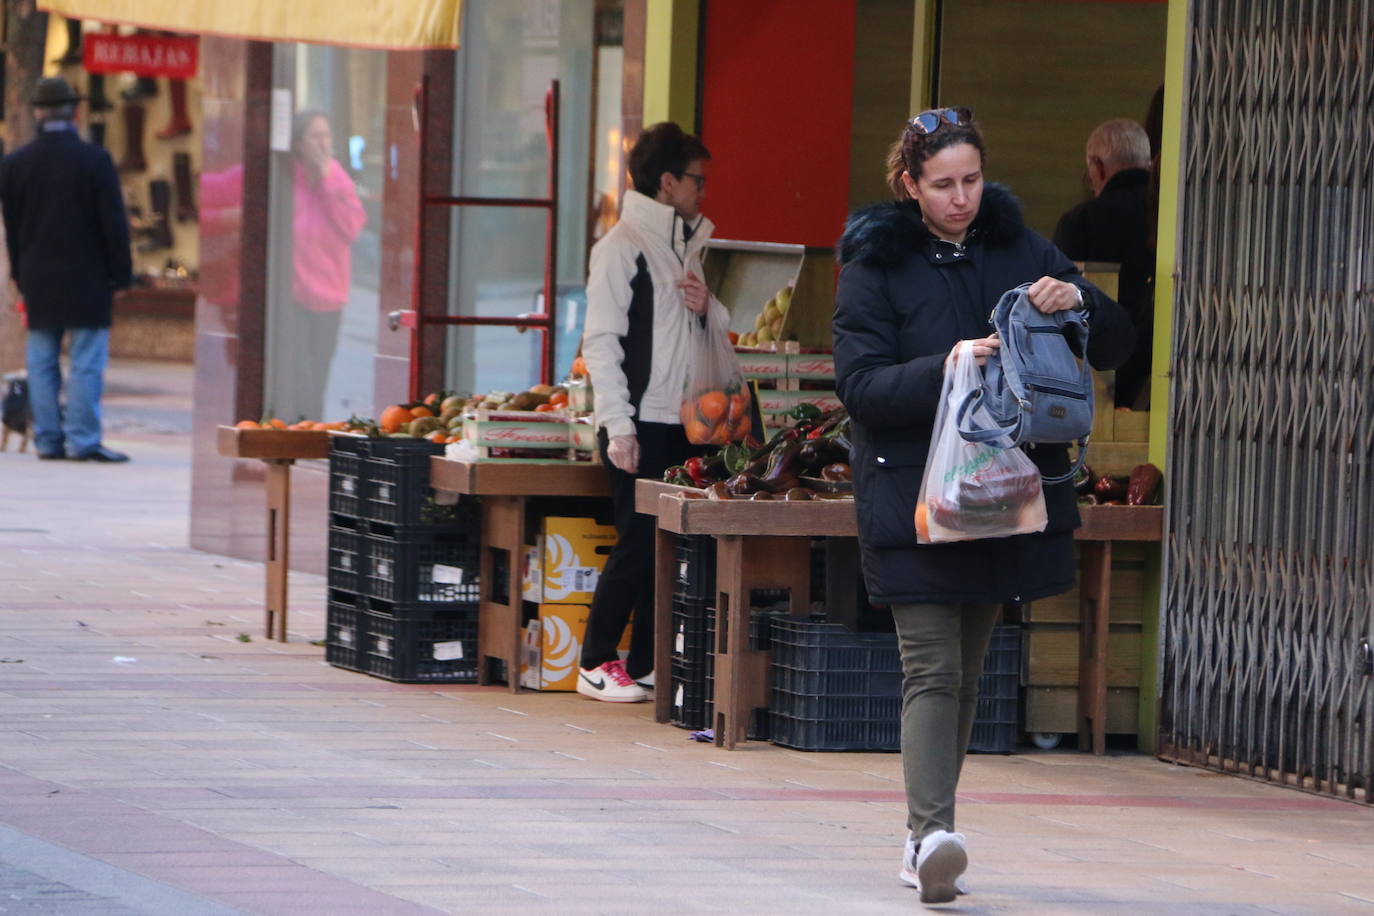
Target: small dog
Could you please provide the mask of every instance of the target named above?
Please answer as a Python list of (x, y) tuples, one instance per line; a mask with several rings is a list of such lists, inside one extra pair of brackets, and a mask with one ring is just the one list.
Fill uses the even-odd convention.
[(14, 433), (20, 436), (18, 451), (25, 452), (29, 441), (32, 421), (26, 372), (21, 371), (4, 374), (5, 385), (3, 399), (0, 403), (0, 451), (7, 450), (10, 434)]

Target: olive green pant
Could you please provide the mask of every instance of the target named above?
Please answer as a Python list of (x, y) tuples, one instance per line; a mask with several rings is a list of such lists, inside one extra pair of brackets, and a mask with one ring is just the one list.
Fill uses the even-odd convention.
[(901, 752), (909, 814), (908, 825), (917, 841), (936, 830), (954, 831), (956, 787), (970, 738), (977, 705), (979, 680), (993, 629), (1000, 618), (1000, 603), (918, 603), (892, 606), (904, 673), (901, 727)]

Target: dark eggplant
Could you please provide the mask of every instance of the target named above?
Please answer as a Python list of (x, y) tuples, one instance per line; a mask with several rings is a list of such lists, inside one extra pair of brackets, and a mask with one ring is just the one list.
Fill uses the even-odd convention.
[(853, 477), (851, 465), (837, 462), (828, 465), (823, 468), (820, 473), (821, 478), (825, 480), (836, 481), (852, 481)]
[(732, 497), (747, 496), (765, 488), (761, 479), (756, 475), (746, 472), (741, 472), (728, 479), (724, 484), (725, 492)]
[(781, 492), (786, 488), (783, 484), (794, 485), (799, 473), (802, 469), (800, 459), (802, 444), (798, 442), (788, 442), (775, 451), (770, 458), (768, 465), (761, 477), (763, 487), (773, 492)]
[(1124, 501), (1127, 494), (1127, 478), (1109, 475), (1103, 475), (1094, 486), (1093, 491), (1105, 505), (1108, 501)]
[(783, 497), (785, 501), (809, 501), (815, 499), (815, 493), (808, 488), (799, 486), (788, 489)]
[(1158, 492), (1162, 483), (1162, 474), (1156, 466), (1147, 463), (1136, 466), (1132, 471), (1128, 481), (1126, 497), (1126, 504), (1134, 506), (1153, 505), (1158, 503)]
[(708, 499), (731, 499), (732, 497), (728, 490), (726, 482), (716, 482), (709, 485), (705, 490)]
[(761, 490), (750, 495), (749, 499), (752, 501), (765, 501), (774, 499), (774, 495), (766, 490)]

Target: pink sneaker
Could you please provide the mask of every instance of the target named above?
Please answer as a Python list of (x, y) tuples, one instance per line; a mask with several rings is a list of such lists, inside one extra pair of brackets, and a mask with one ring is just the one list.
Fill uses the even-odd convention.
[(622, 660), (612, 660), (592, 669), (579, 668), (577, 691), (580, 695), (607, 702), (629, 703), (646, 701), (650, 694), (626, 673)]

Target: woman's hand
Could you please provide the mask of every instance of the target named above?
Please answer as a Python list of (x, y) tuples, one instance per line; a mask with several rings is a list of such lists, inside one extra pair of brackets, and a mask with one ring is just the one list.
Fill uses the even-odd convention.
[(987, 357), (1000, 347), (1000, 341), (995, 334), (990, 337), (965, 341), (961, 341), (955, 345), (948, 358), (948, 362), (951, 367), (956, 364), (962, 346), (967, 343), (972, 344), (972, 351), (977, 365), (982, 366), (986, 364)]
[(1079, 288), (1073, 284), (1047, 276), (1043, 276), (1029, 287), (1028, 296), (1030, 303), (1038, 310), (1046, 314), (1078, 308), (1082, 300)]
[(703, 281), (694, 273), (688, 271), (678, 285), (682, 291), (683, 305), (690, 311), (699, 316), (706, 314), (709, 298), (709, 293)]

